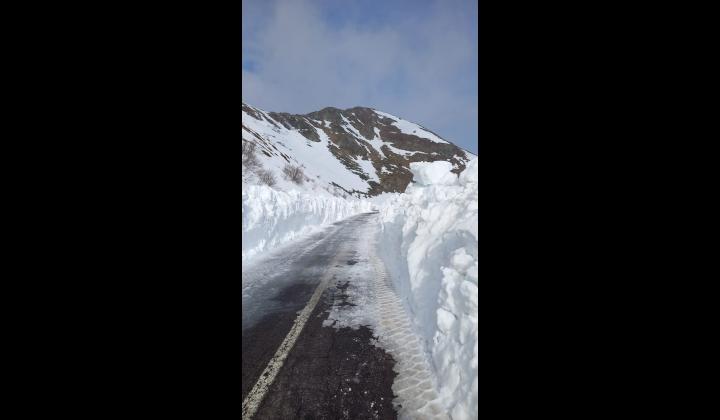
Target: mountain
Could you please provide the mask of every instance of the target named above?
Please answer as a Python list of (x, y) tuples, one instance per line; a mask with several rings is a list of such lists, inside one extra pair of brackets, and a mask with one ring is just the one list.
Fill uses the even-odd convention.
[[(255, 144), (255, 152), (262, 170), (273, 172), (280, 188), (293, 188), (293, 184), (282, 176), (283, 168), (288, 165), (301, 166), (304, 172), (303, 189), (324, 189), (336, 195), (373, 196), (386, 192), (403, 192), (413, 177), (408, 167), (411, 162), (444, 160), (452, 163), (455, 173), (461, 172), (474, 155), (449, 142), (426, 128), (393, 115), (370, 108), (358, 107), (342, 110), (330, 107), (304, 115), (295, 115), (286, 113), (268, 112), (242, 103), (242, 141)], [(257, 172), (243, 170), (243, 180), (249, 182), (257, 181)]]

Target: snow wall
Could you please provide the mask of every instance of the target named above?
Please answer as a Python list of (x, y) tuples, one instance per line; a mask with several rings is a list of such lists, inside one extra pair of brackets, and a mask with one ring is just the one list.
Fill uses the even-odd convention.
[(244, 262), (275, 248), (298, 237), (309, 233), (323, 226), (362, 212), (372, 211), (373, 205), (366, 200), (348, 200), (324, 194), (309, 194), (297, 191), (279, 191), (266, 186), (244, 185), (242, 192), (242, 261)]
[(381, 223), (380, 252), (397, 290), (411, 314), (416, 331), (421, 335), (437, 376), (440, 396), (454, 420), (477, 418), (478, 390), (478, 170), (477, 157), (467, 167), (459, 176), (450, 172), (452, 165), (444, 161), (411, 163), (410, 168), (413, 173), (415, 182), (409, 185), (404, 194), (393, 197), (380, 209)]

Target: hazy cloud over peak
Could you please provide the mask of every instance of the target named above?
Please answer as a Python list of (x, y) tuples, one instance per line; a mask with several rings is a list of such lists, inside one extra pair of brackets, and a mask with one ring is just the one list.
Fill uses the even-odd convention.
[(266, 110), (296, 113), (307, 113), (329, 106), (340, 108), (368, 106), (394, 114), (423, 125), (462, 147), (477, 154), (477, 1), (444, 1), (276, 0), (243, 0), (243, 31), (242, 36), (243, 70), (242, 74), (243, 100)]

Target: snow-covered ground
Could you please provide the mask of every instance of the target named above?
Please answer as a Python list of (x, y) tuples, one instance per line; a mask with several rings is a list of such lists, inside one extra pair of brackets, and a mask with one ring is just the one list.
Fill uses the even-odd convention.
[(478, 311), (478, 162), (476, 157), (458, 177), (450, 172), (451, 166), (448, 162), (416, 163), (410, 164), (416, 182), (407, 187), (406, 193), (389, 198), (381, 209), (381, 238), (378, 242), (379, 254), (383, 259), (398, 293), (409, 311), (416, 331), (422, 336), (425, 348), (431, 357), (441, 398), (454, 420), (477, 418), (478, 388)]
[[(356, 248), (358, 264), (344, 270), (343, 277), (351, 280), (347, 290), (352, 306), (335, 306), (329, 315), (326, 325), (356, 328), (362, 325), (370, 325), (378, 338), (378, 344), (389, 352), (396, 361), (397, 376), (392, 388), (398, 397), (395, 402), (401, 419), (422, 417), (439, 418), (437, 404), (455, 420), (476, 418), (478, 399), (478, 223), (478, 169), (476, 158), (460, 176), (451, 173), (452, 166), (449, 162), (411, 163), (415, 182), (402, 194), (384, 194), (369, 200), (380, 209), (377, 225), (370, 225), (362, 232)], [(385, 267), (388, 275), (390, 288), (385, 285)], [(378, 255), (384, 264), (373, 263)], [(426, 371), (432, 376), (428, 379), (424, 377)]]
[(243, 185), (242, 198), (242, 261), (244, 262), (295, 239), (313, 232), (327, 225), (355, 214), (371, 211), (373, 206), (368, 200), (344, 199), (320, 192), (312, 194), (297, 190), (281, 191), (266, 186), (250, 185)]
[(399, 372), (393, 387), (404, 407), (401, 417), (412, 417), (414, 410), (426, 416), (438, 412), (447, 413), (455, 420), (477, 418), (478, 390), (478, 222), (478, 162), (476, 157), (459, 176), (451, 173), (452, 164), (444, 161), (411, 163), (414, 180), (403, 194), (385, 194), (368, 199), (346, 199), (318, 191), (310, 191), (288, 184), (285, 191), (264, 186), (242, 184), (242, 261), (247, 262), (337, 221), (353, 215), (378, 209), (377, 221), (359, 234), (356, 250), (359, 264), (347, 269), (346, 276), (354, 279), (348, 290), (355, 306), (343, 309), (335, 308), (328, 318), (335, 327), (372, 325), (378, 335), (378, 345), (386, 348), (396, 359)]

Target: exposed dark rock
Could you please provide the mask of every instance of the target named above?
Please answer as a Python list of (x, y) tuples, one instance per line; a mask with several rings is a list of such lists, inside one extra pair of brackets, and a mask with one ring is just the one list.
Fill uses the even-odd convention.
[(269, 115), (274, 119), (282, 124), (285, 128), (298, 131), (302, 135), (311, 141), (318, 142), (320, 141), (319, 137), (315, 128), (305, 117), (291, 114), (270, 112)]
[[(377, 114), (373, 109), (365, 107), (356, 107), (343, 110), (332, 107), (326, 107), (321, 110), (304, 115), (270, 112), (266, 114), (275, 122), (267, 120), (275, 125), (280, 124), (290, 130), (295, 130), (309, 140), (316, 142), (321, 141), (317, 130), (322, 130), (330, 140), (329, 151), (349, 169), (368, 182), (369, 188), (366, 193), (372, 196), (387, 192), (403, 192), (412, 179), (412, 175), (408, 168), (411, 162), (444, 160), (452, 163), (455, 168), (453, 172), (460, 173), (471, 156), (462, 149), (451, 143), (438, 143), (412, 134), (402, 133), (399, 128), (393, 125), (393, 119)], [(375, 169), (380, 183), (370, 179), (356, 163), (356, 159), (369, 160)], [(243, 104), (243, 110), (256, 119), (267, 119), (253, 108)], [(379, 136), (383, 144), (380, 148), (382, 154), (370, 143)], [(407, 153), (397, 152), (388, 146), (393, 148)], [(359, 192), (342, 189), (349, 193)], [(422, 127), (426, 131), (433, 132)]]

